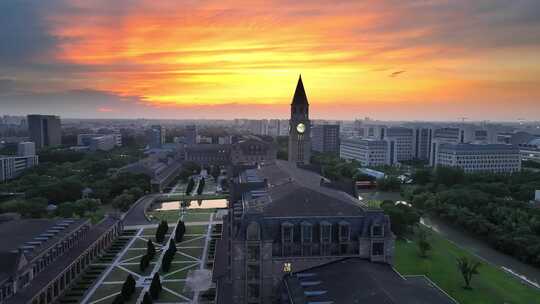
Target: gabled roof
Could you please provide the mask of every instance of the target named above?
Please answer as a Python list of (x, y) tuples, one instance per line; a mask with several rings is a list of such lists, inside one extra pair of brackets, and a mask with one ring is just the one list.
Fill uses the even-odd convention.
[(308, 101), (307, 96), (305, 92), (302, 80), (301, 75), (300, 75), (295, 92), (293, 97), (292, 104), (293, 105), (308, 105)]

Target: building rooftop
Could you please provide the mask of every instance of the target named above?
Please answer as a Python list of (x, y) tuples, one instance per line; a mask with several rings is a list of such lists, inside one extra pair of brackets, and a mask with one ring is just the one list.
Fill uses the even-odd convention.
[(496, 150), (519, 151), (519, 147), (515, 145), (507, 144), (483, 144), (461, 143), (444, 143), (440, 144), (440, 149), (449, 149), (461, 151), (481, 151)]
[(57, 259), (47, 266), (47, 269), (39, 273), (23, 290), (7, 300), (6, 304), (26, 303), (30, 300), (48, 284), (64, 271), (78, 258), (95, 242), (109, 229), (117, 223), (118, 219), (108, 216), (99, 223), (91, 227), (87, 235), (83, 239), (60, 258)]
[(284, 277), (284, 281), (292, 304), (324, 303), (343, 304), (351, 304), (355, 303), (370, 304), (455, 304), (455, 302), (431, 282), (423, 277), (404, 278), (388, 264), (374, 263), (358, 258), (348, 258), (292, 274)]

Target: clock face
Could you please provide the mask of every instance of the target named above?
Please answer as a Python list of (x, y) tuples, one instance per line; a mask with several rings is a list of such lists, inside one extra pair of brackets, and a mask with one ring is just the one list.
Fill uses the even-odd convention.
[(302, 123), (298, 123), (300, 124), (297, 124), (296, 128), (297, 132), (301, 134), (305, 132), (306, 128), (306, 126)]

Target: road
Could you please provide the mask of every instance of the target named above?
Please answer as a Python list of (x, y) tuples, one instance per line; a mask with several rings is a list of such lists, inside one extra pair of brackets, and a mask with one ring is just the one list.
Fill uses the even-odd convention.
[(124, 218), (124, 225), (126, 226), (145, 225), (150, 223), (145, 216), (145, 211), (159, 194), (150, 194), (144, 196), (137, 201), (126, 214)]
[(533, 266), (521, 262), (515, 258), (497, 251), (489, 246), (486, 242), (470, 236), (466, 233), (447, 224), (435, 218), (432, 217), (428, 218), (423, 218), (422, 223), (445, 237), (460, 247), (461, 247), (474, 254), (485, 261), (497, 266), (510, 273), (532, 286), (540, 288), (540, 269), (536, 268)]

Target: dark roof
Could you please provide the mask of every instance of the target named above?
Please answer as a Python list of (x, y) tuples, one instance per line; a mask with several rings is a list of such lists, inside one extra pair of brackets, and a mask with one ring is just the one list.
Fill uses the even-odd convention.
[(301, 75), (300, 75), (295, 91), (292, 102), (293, 105), (308, 105), (308, 101), (307, 96), (305, 92), (302, 80)]
[[(18, 251), (21, 246), (34, 246), (25, 253), (25, 257), (30, 260), (52, 246), (64, 237), (87, 222), (89, 220), (83, 219), (59, 219), (55, 220), (47, 219), (26, 219), (22, 220), (14, 220), (0, 223), (0, 238), (2, 241), (2, 245), (0, 252), (9, 252)], [(43, 239), (37, 241), (35, 238), (41, 235), (43, 235)], [(36, 242), (36, 244), (29, 244), (26, 242)], [(37, 242), (41, 242), (38, 246)], [(4, 270), (0, 267), (0, 271)], [(13, 233), (15, 231), (18, 233)]]
[(267, 189), (270, 197), (270, 202), (265, 204), (263, 212), (265, 216), (274, 217), (307, 216), (363, 216), (364, 210), (360, 207), (351, 203), (338, 199), (327, 194), (322, 191), (314, 191), (295, 182), (289, 182), (278, 186)]
[(79, 257), (95, 242), (107, 231), (118, 222), (118, 219), (108, 216), (99, 223), (91, 227), (91, 228), (87, 234), (76, 246), (72, 248), (66, 253), (47, 266), (46, 269), (35, 276), (31, 283), (22, 290), (6, 301), (6, 304), (16, 304), (26, 303), (30, 300), (64, 271), (73, 262)]
[(355, 303), (370, 304), (455, 304), (455, 302), (436, 287), (432, 285), (430, 281), (415, 278), (411, 279), (406, 279), (398, 274), (389, 264), (375, 263), (359, 258), (349, 258), (298, 272), (284, 278), (287, 290), (293, 304), (303, 304), (315, 302), (341, 304), (351, 304)]

